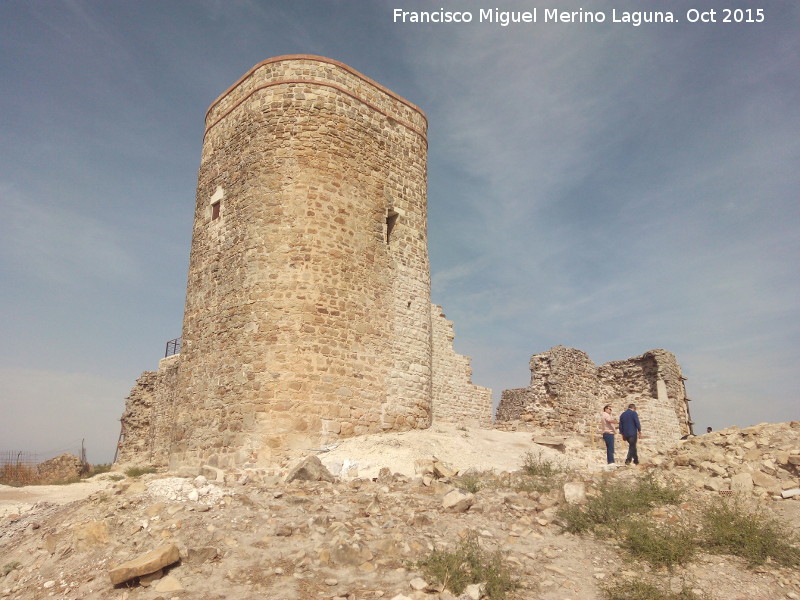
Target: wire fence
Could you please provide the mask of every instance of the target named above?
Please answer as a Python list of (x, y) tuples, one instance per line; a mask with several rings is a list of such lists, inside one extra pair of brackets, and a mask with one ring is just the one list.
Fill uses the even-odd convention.
[(37, 482), (39, 478), (38, 469), (38, 465), (41, 461), (40, 455), (31, 452), (19, 451), (6, 451), (0, 453), (0, 483), (8, 485), (24, 485)]
[(63, 454), (70, 454), (78, 458), (81, 465), (86, 465), (86, 451), (82, 442), (80, 446), (50, 451), (46, 453), (36, 453), (27, 451), (11, 450), (0, 450), (0, 484), (18, 486), (42, 483), (44, 474), (40, 466), (47, 461)]
[(25, 451), (15, 451), (0, 451), (0, 464), (16, 464), (34, 466), (41, 462), (41, 458), (39, 454), (37, 454)]

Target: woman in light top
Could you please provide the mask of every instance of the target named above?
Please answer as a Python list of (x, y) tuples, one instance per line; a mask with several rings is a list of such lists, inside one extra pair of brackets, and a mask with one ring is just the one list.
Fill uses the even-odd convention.
[(610, 405), (605, 405), (601, 417), (601, 429), (607, 452), (607, 464), (614, 464), (614, 440), (616, 431), (614, 425), (618, 424), (618, 421), (612, 417), (612, 409)]

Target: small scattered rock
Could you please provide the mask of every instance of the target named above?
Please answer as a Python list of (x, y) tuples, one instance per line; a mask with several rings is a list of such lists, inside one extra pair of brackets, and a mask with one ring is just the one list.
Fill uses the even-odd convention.
[(169, 575), (160, 579), (153, 587), (156, 592), (161, 592), (172, 593), (182, 591), (184, 588), (178, 579), (173, 576)]
[(424, 590), (428, 587), (428, 583), (423, 579), (418, 577), (413, 579), (409, 583), (410, 587), (415, 590), (420, 591)]

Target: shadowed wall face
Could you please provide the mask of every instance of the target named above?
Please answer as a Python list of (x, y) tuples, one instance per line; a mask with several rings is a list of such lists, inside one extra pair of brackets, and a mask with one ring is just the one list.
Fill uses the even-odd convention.
[(266, 60), (240, 79), (209, 109), (199, 175), (174, 422), (170, 439), (173, 464), (208, 462), (221, 466), (268, 459), (274, 453), (350, 435), (429, 426), (431, 417), (431, 356), (430, 283), (426, 227), (426, 120), (417, 108), (342, 64), (310, 56)]

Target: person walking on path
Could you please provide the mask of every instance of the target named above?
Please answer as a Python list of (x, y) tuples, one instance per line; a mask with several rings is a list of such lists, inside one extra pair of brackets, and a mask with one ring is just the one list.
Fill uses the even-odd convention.
[(601, 414), (601, 428), (602, 434), (606, 447), (608, 464), (614, 464), (614, 444), (616, 431), (614, 425), (619, 423), (612, 416), (612, 409), (610, 405), (605, 405)]
[(625, 462), (626, 466), (632, 462), (636, 465), (640, 464), (637, 449), (637, 441), (641, 434), (641, 427), (635, 405), (631, 403), (628, 405), (628, 409), (621, 414), (619, 418), (619, 430), (624, 439), (628, 444), (628, 452)]

